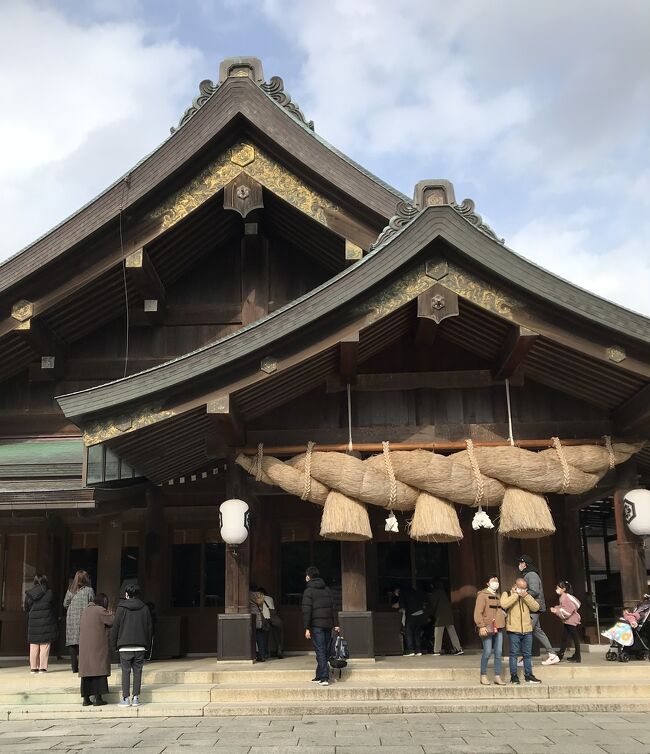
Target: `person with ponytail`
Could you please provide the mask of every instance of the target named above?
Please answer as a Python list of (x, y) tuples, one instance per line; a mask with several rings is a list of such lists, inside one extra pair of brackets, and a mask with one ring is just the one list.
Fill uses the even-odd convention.
[(560, 648), (558, 656), (562, 661), (569, 641), (573, 643), (575, 650), (573, 656), (567, 658), (567, 662), (572, 662), (581, 663), (581, 657), (580, 640), (577, 627), (581, 622), (579, 611), (581, 604), (579, 600), (573, 595), (573, 588), (569, 581), (559, 581), (556, 587), (556, 592), (559, 598), (559, 604), (551, 608), (551, 612), (555, 614), (563, 623), (563, 634)]

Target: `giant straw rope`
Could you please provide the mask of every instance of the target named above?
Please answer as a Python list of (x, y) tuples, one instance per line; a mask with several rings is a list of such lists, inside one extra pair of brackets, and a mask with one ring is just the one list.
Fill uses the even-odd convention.
[(236, 462), (258, 481), (277, 486), (289, 493), (324, 507), (321, 534), (329, 538), (358, 540), (371, 538), (366, 504), (402, 511), (415, 511), (410, 532), (413, 538), (425, 541), (453, 541), (463, 538), (453, 503), (474, 507), (501, 505), (500, 532), (507, 536), (526, 538), (545, 536), (556, 531), (544, 494), (582, 494), (592, 489), (610, 468), (627, 460), (643, 446), (638, 443), (613, 442), (605, 437), (605, 445), (563, 446), (558, 438), (553, 438), (553, 448), (535, 452), (513, 446), (477, 447), (468, 439), (466, 449), (446, 456), (426, 450), (391, 451), (388, 443), (383, 443), (383, 452), (363, 460), (345, 453), (313, 451), (314, 443), (308, 443), (307, 452), (284, 461), (264, 454), (261, 445), (255, 458), (240, 454)]

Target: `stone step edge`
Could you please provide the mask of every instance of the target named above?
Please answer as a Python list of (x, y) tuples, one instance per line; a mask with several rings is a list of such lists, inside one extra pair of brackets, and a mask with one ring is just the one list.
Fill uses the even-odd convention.
[(218, 703), (174, 705), (164, 704), (145, 704), (137, 708), (119, 708), (115, 704), (97, 708), (74, 705), (51, 705), (47, 708), (16, 706), (0, 706), (0, 721), (99, 718), (110, 718), (193, 717), (273, 716), (303, 715), (388, 714), (422, 714), (438, 712), (462, 712), (474, 714), (505, 711), (548, 712), (650, 712), (650, 701), (643, 702), (601, 698), (576, 700), (520, 699), (457, 700), (453, 702), (437, 700), (418, 702), (393, 701), (349, 702), (343, 705), (316, 703), (242, 703), (234, 705), (226, 705)]

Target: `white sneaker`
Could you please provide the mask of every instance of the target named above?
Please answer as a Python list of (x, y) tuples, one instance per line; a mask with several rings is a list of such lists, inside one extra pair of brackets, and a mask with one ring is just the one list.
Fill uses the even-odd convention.
[(552, 653), (549, 653), (548, 658), (540, 663), (545, 666), (549, 666), (560, 662), (560, 658), (556, 654)]
[(406, 653), (404, 656), (408, 657), (415, 656), (415, 653), (413, 652), (409, 652), (411, 653)]
[(328, 680), (321, 680), (319, 683), (320, 686), (328, 686), (330, 685)]
[(423, 653), (422, 652), (419, 652), (415, 653), (415, 656), (422, 656)]

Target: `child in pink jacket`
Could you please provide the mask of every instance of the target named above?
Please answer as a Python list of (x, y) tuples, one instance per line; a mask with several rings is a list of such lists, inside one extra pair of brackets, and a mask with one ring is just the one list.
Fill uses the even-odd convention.
[(577, 627), (581, 622), (581, 618), (578, 611), (580, 607), (581, 603), (573, 594), (573, 590), (569, 581), (559, 581), (556, 587), (556, 592), (559, 598), (559, 605), (550, 608), (551, 612), (555, 614), (563, 623), (563, 634), (560, 648), (558, 656), (562, 661), (569, 639), (573, 642), (575, 649), (573, 656), (567, 658), (567, 662), (581, 663), (580, 644), (580, 640)]

